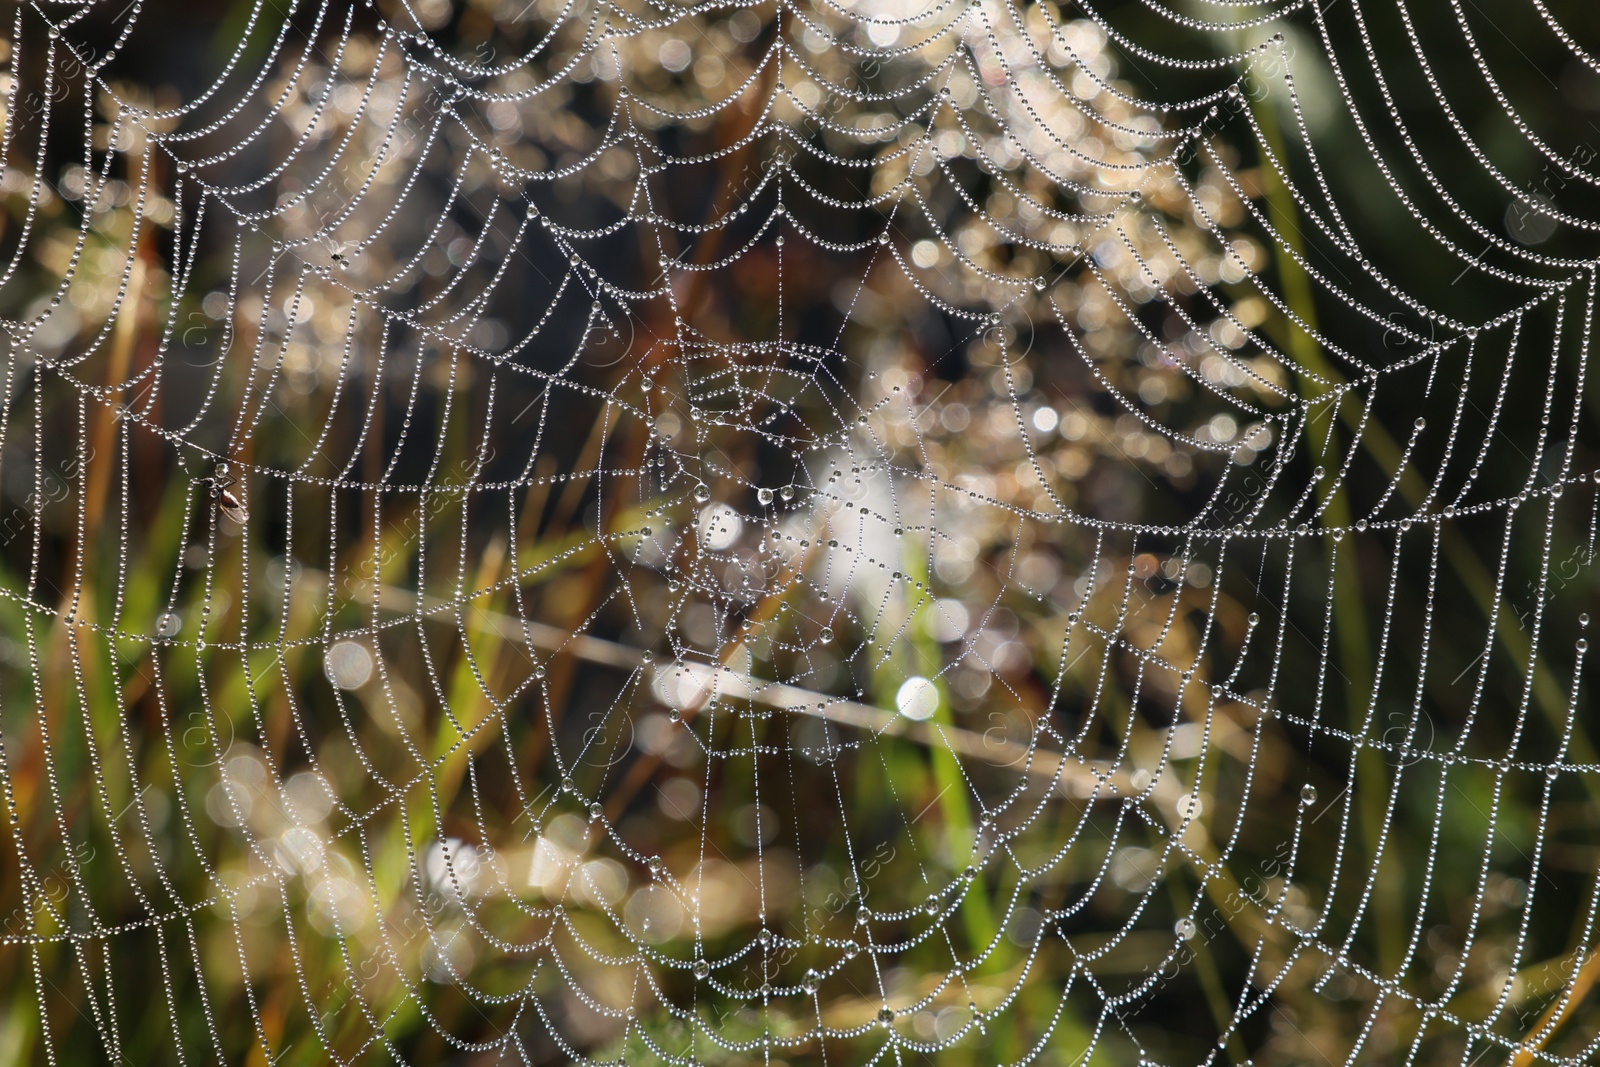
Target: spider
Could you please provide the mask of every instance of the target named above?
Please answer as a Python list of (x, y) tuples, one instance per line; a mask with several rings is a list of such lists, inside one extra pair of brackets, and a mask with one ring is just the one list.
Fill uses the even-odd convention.
[(229, 487), (237, 483), (237, 479), (226, 471), (226, 466), (219, 467), (216, 475), (199, 480), (201, 485), (207, 485), (210, 497), (216, 504), (221, 513), (240, 525), (246, 524), (248, 517), (247, 509)]

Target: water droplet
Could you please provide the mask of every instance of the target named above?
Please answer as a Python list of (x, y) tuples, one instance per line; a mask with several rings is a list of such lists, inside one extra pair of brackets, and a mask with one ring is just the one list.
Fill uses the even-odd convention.
[(824, 645), (832, 644), (835, 635), (832, 628), (824, 626), (820, 631), (818, 637), (820, 643)]
[(885, 1006), (878, 1011), (877, 1016), (879, 1022), (887, 1026), (892, 1023), (895, 1017), (895, 1014), (892, 1008)]
[(803, 976), (802, 987), (807, 994), (814, 994), (820, 986), (821, 974), (814, 969), (808, 969)]
[(569, 793), (575, 791), (575, 784), (572, 778), (569, 776), (563, 778), (561, 782), (561, 789), (565, 792)]
[(707, 961), (703, 959), (699, 959), (694, 962), (692, 970), (694, 975), (697, 979), (704, 979), (708, 977), (710, 973), (710, 967)]
[(768, 505), (772, 503), (773, 499), (773, 491), (769, 488), (763, 487), (758, 490), (757, 495), (758, 502), (763, 505)]
[(1186, 940), (1195, 936), (1196, 928), (1192, 919), (1185, 917), (1178, 920), (1174, 926), (1174, 931), (1178, 937)]
[(702, 483), (695, 488), (693, 492), (694, 499), (700, 503), (705, 503), (709, 501), (711, 497), (711, 491), (708, 486)]
[(859, 952), (859, 945), (853, 940), (844, 942), (843, 953), (846, 959), (853, 959)]
[(787, 500), (794, 500), (794, 486), (787, 485), (778, 490), (778, 495)]
[(925, 912), (930, 915), (934, 915), (938, 913), (940, 909), (940, 903), (937, 896), (930, 894), (925, 903), (924, 908)]
[(1303, 785), (1300, 794), (1301, 805), (1310, 806), (1316, 803), (1318, 794), (1316, 787), (1309, 783)]

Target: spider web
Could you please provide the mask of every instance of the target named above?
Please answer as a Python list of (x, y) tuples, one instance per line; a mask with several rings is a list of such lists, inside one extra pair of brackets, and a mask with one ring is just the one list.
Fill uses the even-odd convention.
[(1578, 104), (1600, 65), (1547, 6), (1204, 3), (1182, 8), (892, 0), (755, 5), (543, 0), (319, 3), (189, 12), (158, 3), (19, 5), (5, 43), (3, 553), (0, 719), (6, 811), (1, 1060), (262, 1062), (1079, 1063), (1593, 1062), (1597, 768), (1581, 690), (1597, 499), (1588, 380), (1597, 174)]

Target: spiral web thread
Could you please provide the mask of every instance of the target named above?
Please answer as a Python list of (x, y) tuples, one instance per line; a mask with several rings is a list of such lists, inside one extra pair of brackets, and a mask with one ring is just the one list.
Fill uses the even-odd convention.
[(1591, 149), (1547, 96), (1506, 87), (1514, 37), (1600, 74), (1591, 50), (1541, 2), (1488, 17), (1474, 5), (1139, 4), (1113, 10), (1005, 2), (654, 5), (646, 2), (325, 3), (230, 10), (194, 84), (153, 92), (138, 61), (182, 21), (158, 5), (32, 3), (16, 9), (6, 63), (3, 473), (7, 502), (0, 717), (6, 808), (3, 1059), (266, 1062), (1040, 1062), (1044, 1063), (1593, 1062), (1595, 754), (1583, 720), (1584, 592), (1596, 528), (1587, 367), (1594, 298)]

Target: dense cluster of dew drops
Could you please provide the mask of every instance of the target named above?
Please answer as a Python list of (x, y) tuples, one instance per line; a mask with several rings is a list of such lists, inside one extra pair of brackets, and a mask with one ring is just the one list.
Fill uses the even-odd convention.
[[(0, 775), (8, 818), (0, 952), (37, 1011), (10, 1041), (41, 1063), (87, 1046), (117, 1063), (154, 1029), (183, 1062), (1078, 1063), (1594, 1062), (1579, 1013), (1596, 941), (1594, 870), (1573, 862), (1600, 779), (1582, 719), (1583, 599), (1600, 477), (1583, 442), (1595, 261), (1583, 257), (1593, 156), (1501, 84), (1493, 26), (1472, 5), (1440, 4), (1420, 31), (1407, 5), (1251, 3), (1093, 5), (1012, 0), (825, 0), (690, 5), (666, 0), (310, 0), (236, 5), (175, 89), (138, 58), (177, 49), (166, 4), (33, 2), (5, 30), (2, 470), (11, 517), (1, 520)], [(1499, 305), (1409, 277), (1372, 219), (1412, 233), (1413, 253)], [(1600, 66), (1536, 0), (1517, 16), (1581, 69)], [(1452, 104), (1463, 85), (1500, 131), (1492, 144)], [(1318, 153), (1335, 134), (1358, 165)]]

